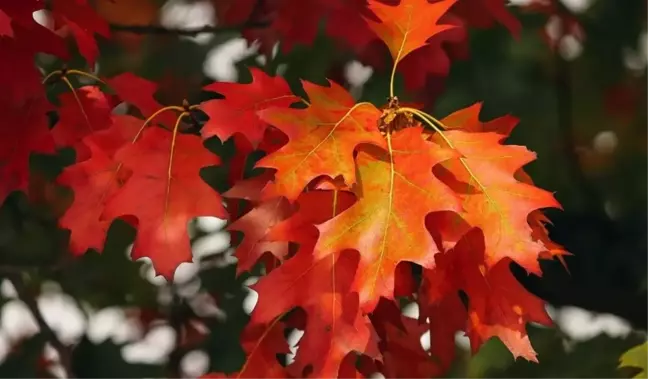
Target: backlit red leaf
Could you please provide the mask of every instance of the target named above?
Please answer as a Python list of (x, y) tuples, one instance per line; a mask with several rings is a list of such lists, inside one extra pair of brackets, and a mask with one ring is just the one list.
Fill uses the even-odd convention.
[(107, 96), (96, 86), (86, 86), (74, 90), (74, 92), (69, 92), (63, 93), (60, 97), (61, 106), (59, 110), (59, 121), (52, 130), (52, 134), (58, 147), (75, 147), (77, 151), (77, 161), (86, 160), (88, 151), (84, 151), (78, 144), (84, 137), (93, 133), (109, 128), (112, 122), (111, 116), (114, 105), (111, 98)]
[(59, 220), (59, 226), (71, 230), (70, 243), (70, 249), (73, 254), (81, 255), (90, 247), (102, 252), (107, 232), (112, 220), (101, 219), (105, 204), (124, 184), (131, 174), (131, 170), (114, 159), (115, 152), (124, 145), (131, 142), (141, 127), (141, 120), (128, 116), (115, 116), (110, 129), (95, 133), (85, 138), (83, 143), (89, 151), (89, 159), (75, 164), (64, 169), (57, 179), (57, 183), (68, 187), (74, 191), (74, 200), (63, 216)]
[(93, 67), (99, 53), (97, 44), (94, 35), (95, 33), (107, 38), (111, 35), (108, 23), (98, 15), (86, 0), (53, 0), (51, 4), (53, 16), (59, 19), (69, 27), (76, 41), (80, 53), (86, 60), (89, 66)]
[(252, 82), (245, 84), (219, 82), (206, 86), (204, 90), (220, 93), (226, 99), (205, 101), (200, 107), (210, 118), (205, 124), (201, 131), (203, 138), (216, 136), (223, 141), (227, 140), (235, 133), (241, 133), (252, 143), (253, 147), (257, 147), (262, 139), (268, 124), (257, 116), (257, 112), (270, 107), (277, 107), (286, 108), (300, 99), (291, 93), (290, 89), (284, 79), (278, 76), (274, 77), (269, 76), (259, 69), (251, 68)]
[(31, 153), (54, 153), (55, 146), (48, 127), (48, 119), (46, 113), (49, 109), (49, 104), (43, 100), (32, 100), (27, 102), (21, 107), (0, 107), (0, 114), (2, 118), (0, 125), (0, 205), (10, 193), (17, 190), (27, 190), (29, 178), (29, 166)]
[(121, 190), (108, 202), (104, 215), (105, 219), (131, 215), (138, 219), (137, 235), (132, 252), (132, 258), (150, 257), (157, 272), (170, 281), (177, 266), (192, 259), (190, 243), (187, 228), (189, 221), (196, 217), (207, 216), (228, 218), (219, 194), (203, 181), (199, 175), (201, 168), (218, 164), (221, 160), (202, 146), (201, 138), (193, 135), (175, 134), (160, 128), (152, 127), (145, 130), (141, 137), (133, 144), (127, 145), (116, 154), (115, 159), (134, 172)]
[(270, 252), (280, 260), (288, 253), (288, 245), (287, 241), (272, 241), (265, 239), (267, 233), (275, 225), (290, 215), (291, 209), (290, 205), (284, 198), (278, 197), (262, 203), (229, 225), (227, 229), (231, 231), (239, 231), (243, 233), (243, 239), (236, 249), (235, 255), (238, 260), (237, 269), (237, 273), (248, 270), (258, 261), (265, 252)]
[(484, 253), (484, 235), (481, 230), (473, 228), (458, 243), (454, 249), (446, 253), (436, 255), (436, 269), (425, 272), (428, 285), (427, 291), (433, 294), (430, 298), (434, 304), (448, 296), (457, 296), (457, 291), (461, 289), (468, 295), (467, 323), (465, 329), (470, 339), (473, 353), (490, 337), (499, 337), (515, 357), (522, 357), (536, 362), (536, 355), (531, 345), (525, 329), (527, 322), (537, 322), (548, 326), (552, 323), (544, 308), (542, 300), (527, 292), (512, 274), (509, 267), (511, 260), (507, 258), (500, 261), (493, 268), (487, 268)]

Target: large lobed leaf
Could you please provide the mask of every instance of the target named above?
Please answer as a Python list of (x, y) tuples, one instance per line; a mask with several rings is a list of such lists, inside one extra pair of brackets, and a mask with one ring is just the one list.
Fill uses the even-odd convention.
[[(199, 135), (182, 132), (167, 114), (146, 126), (138, 117), (112, 115), (115, 101), (92, 85), (61, 96), (60, 119), (51, 131), (46, 126), (44, 92), (32, 95), (9, 80), (10, 103), (2, 115), (2, 179), (0, 202), (13, 190), (26, 188), (29, 156), (33, 152), (53, 152), (54, 147), (74, 147), (78, 162), (64, 170), (57, 182), (74, 190), (74, 200), (59, 224), (71, 230), (70, 247), (77, 256), (90, 248), (102, 250), (107, 229), (115, 218), (124, 218), (137, 229), (132, 258), (150, 257), (157, 272), (171, 280), (177, 266), (192, 259), (187, 223), (197, 216), (228, 217), (219, 194), (201, 179), (200, 170), (222, 162), (204, 147), (203, 140), (216, 136), (223, 141), (231, 138), (239, 151), (231, 163), (228, 181), (243, 179), (248, 157), (256, 148), (268, 154), (255, 164), (264, 174), (233, 185), (225, 197), (250, 201), (251, 207), (230, 205), (233, 215), (229, 230), (244, 233), (237, 247), (238, 272), (250, 269), (270, 251), (281, 265), (265, 267), (269, 273), (252, 286), (260, 298), (240, 341), (249, 359), (235, 377), (367, 376), (378, 371), (389, 376), (423, 377), (441, 374), (452, 362), (455, 331), (466, 331), (474, 352), (488, 339), (498, 336), (516, 357), (537, 360), (525, 329), (527, 322), (551, 324), (541, 301), (526, 291), (513, 277), (509, 265), (515, 261), (532, 273), (540, 274), (538, 259), (567, 254), (548, 239), (541, 208), (560, 207), (551, 193), (535, 187), (522, 168), (536, 157), (524, 147), (502, 144), (516, 122), (509, 116), (487, 124), (479, 121), (479, 104), (456, 113), (440, 122), (450, 130), (431, 132), (409, 118), (409, 112), (391, 105), (382, 111), (370, 103), (357, 103), (343, 87), (330, 81), (328, 87), (302, 82), (308, 99), (295, 97), (284, 80), (253, 69), (250, 84), (216, 83), (203, 88), (224, 96), (199, 105), (210, 117)], [(442, 62), (441, 43), (456, 23), (444, 17), (456, 1), (403, 0), (399, 2), (361, 1), (283, 0), (269, 5), (277, 9), (269, 28), (285, 38), (283, 49), (314, 40), (319, 16), (326, 16), (326, 30), (333, 36), (358, 32), (346, 42), (356, 48), (377, 38), (385, 43), (396, 65), (409, 57), (409, 70), (425, 63), (429, 53)], [(54, 20), (68, 27), (87, 62), (93, 65), (98, 53), (94, 34), (109, 36), (108, 25), (93, 13), (85, 0), (56, 0), (51, 3)], [(0, 34), (11, 38), (2, 51), (17, 51), (13, 38), (35, 39), (45, 31), (27, 17), (40, 6), (34, 0), (20, 6), (0, 1)], [(128, 73), (106, 80), (119, 98), (138, 108), (144, 118), (158, 113), (161, 105), (153, 98), (158, 86)], [(283, 334), (286, 325), (305, 330), (294, 363), (282, 368), (275, 356), (289, 352)], [(395, 302), (399, 296), (415, 296), (421, 310), (420, 323), (403, 318)], [(243, 22), (254, 7), (247, 0), (239, 11), (228, 1), (218, 5), (226, 23)], [(481, 6), (514, 31), (518, 27), (498, 1), (476, 0), (468, 3)], [(17, 62), (30, 62), (35, 52), (53, 50), (61, 57), (66, 51), (36, 43), (37, 47), (18, 56)], [(420, 349), (419, 336), (427, 328), (433, 337), (430, 353)], [(411, 263), (423, 267), (423, 285), (418, 289), (410, 271)], [(26, 71), (31, 89), (39, 77)], [(362, 364), (352, 365), (356, 353), (364, 354)], [(192, 107), (174, 107), (185, 116)], [(299, 100), (307, 107), (290, 107)]]

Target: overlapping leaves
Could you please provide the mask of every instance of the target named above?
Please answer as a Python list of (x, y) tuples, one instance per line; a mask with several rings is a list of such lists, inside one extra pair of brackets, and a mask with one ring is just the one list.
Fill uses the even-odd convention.
[[(443, 373), (451, 363), (455, 331), (465, 331), (474, 350), (491, 337), (499, 337), (515, 356), (536, 359), (524, 327), (528, 321), (551, 324), (541, 301), (525, 291), (510, 272), (512, 261), (539, 275), (538, 259), (567, 254), (548, 240), (541, 208), (560, 207), (551, 194), (534, 186), (521, 168), (536, 157), (527, 148), (502, 144), (515, 123), (510, 116), (482, 125), (476, 105), (439, 121), (417, 109), (401, 107), (394, 95), (382, 110), (369, 103), (355, 103), (351, 95), (334, 81), (322, 86), (303, 81), (306, 100), (293, 95), (285, 81), (253, 68), (251, 84), (216, 83), (203, 88), (225, 97), (194, 105), (162, 107), (154, 99), (155, 85), (129, 74), (103, 80), (116, 93), (115, 97), (131, 104), (148, 120), (111, 114), (116, 102), (96, 85), (73, 90), (60, 98), (59, 122), (49, 131), (44, 114), (49, 108), (42, 96), (29, 96), (10, 86), (17, 94), (2, 117), (30, 129), (0, 129), (1, 136), (24, 142), (2, 154), (0, 202), (13, 190), (27, 188), (27, 161), (31, 152), (52, 153), (56, 147), (73, 147), (78, 161), (59, 176), (58, 183), (71, 189), (74, 197), (59, 224), (70, 231), (71, 252), (82, 255), (89, 247), (101, 251), (110, 222), (120, 217), (138, 229), (132, 258), (150, 257), (157, 272), (170, 280), (179, 264), (192, 260), (186, 224), (196, 216), (230, 217), (229, 230), (244, 234), (236, 249), (239, 273), (263, 261), (268, 274), (252, 287), (260, 296), (241, 341), (249, 359), (236, 376), (334, 377), (351, 373), (367, 376), (378, 371), (389, 376), (426, 377)], [(403, 0), (395, 6), (377, 1), (353, 2), (283, 1), (271, 28), (288, 37), (284, 47), (314, 39), (315, 30), (307, 16), (297, 22), (300, 12), (329, 15), (328, 27), (359, 24), (364, 32), (349, 40), (353, 44), (378, 38), (386, 44), (394, 60), (394, 74), (399, 63), (434, 44), (434, 39), (451, 26), (442, 22), (454, 1)], [(203, 140), (216, 136), (222, 140), (233, 138), (238, 151), (230, 166), (227, 215), (221, 196), (200, 178), (202, 168), (220, 164), (220, 158), (203, 147)], [(91, 65), (97, 57), (93, 34), (108, 35), (106, 24), (86, 25), (85, 7), (72, 9), (65, 0), (54, 1), (54, 15), (70, 29), (82, 54)], [(24, 17), (36, 2), (26, 2), (24, 7), (0, 7), (13, 21), (0, 24), (0, 32), (16, 38), (24, 28), (30, 38), (43, 31)], [(305, 330), (294, 362), (283, 368), (275, 355), (288, 352), (282, 330), (287, 327)], [(394, 302), (403, 295), (418, 299), (421, 324), (404, 319)], [(256, 149), (266, 154), (256, 165), (264, 174), (240, 181), (247, 155)], [(210, 117), (200, 132), (182, 129), (182, 120), (198, 107)], [(420, 349), (417, 341), (425, 328), (435, 337), (429, 352)], [(226, 1), (219, 8), (238, 21), (242, 16)], [(415, 366), (402, 365), (402, 350), (411, 351)], [(419, 286), (410, 269), (422, 266), (423, 283)], [(501, 22), (511, 23), (500, 8), (490, 6)], [(71, 87), (66, 69), (59, 71), (58, 78)], [(232, 199), (249, 201), (248, 206), (236, 206)], [(168, 110), (179, 114), (170, 119)]]

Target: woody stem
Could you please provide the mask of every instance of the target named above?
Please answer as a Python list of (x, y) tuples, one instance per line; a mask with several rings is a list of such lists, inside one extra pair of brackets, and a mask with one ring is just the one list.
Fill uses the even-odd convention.
[(30, 290), (25, 282), (25, 272), (19, 272), (8, 276), (15, 289), (19, 299), (24, 303), (32, 314), (38, 325), (41, 333), (58, 353), (60, 363), (66, 372), (68, 378), (74, 378), (72, 367), (71, 356), (69, 350), (58, 337), (46, 321), (38, 306), (36, 298), (32, 295)]

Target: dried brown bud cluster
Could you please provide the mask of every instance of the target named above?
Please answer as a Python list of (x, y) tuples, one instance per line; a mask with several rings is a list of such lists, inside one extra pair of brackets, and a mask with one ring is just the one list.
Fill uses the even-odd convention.
[(385, 136), (399, 130), (416, 125), (413, 115), (409, 112), (403, 112), (400, 108), (398, 97), (395, 96), (388, 99), (388, 104), (383, 108), (383, 112), (379, 120), (378, 129), (384, 137)]

